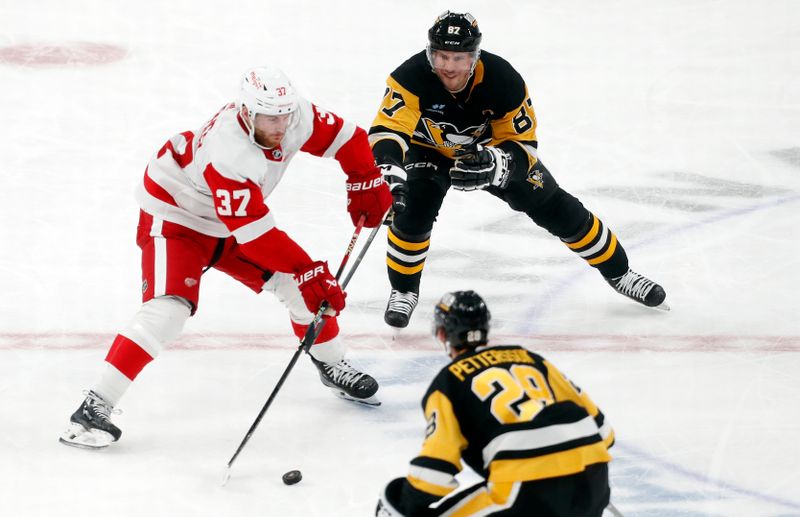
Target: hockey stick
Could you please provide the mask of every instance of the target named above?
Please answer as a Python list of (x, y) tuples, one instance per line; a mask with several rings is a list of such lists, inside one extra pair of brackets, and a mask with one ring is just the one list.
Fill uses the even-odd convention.
[[(237, 449), (227, 464), (222, 485), (225, 486), (230, 478), (231, 467), (243, 449), (248, 442), (294, 367), (302, 352), (307, 352), (318, 336), (327, 321), (322, 317), (327, 309), (327, 303), (323, 302), (315, 315), (298, 347), (270, 395)], [(380, 224), (373, 229), (345, 279), (341, 284), (342, 291), (349, 282), (381, 226)], [(364, 223), (365, 216), (362, 216), (359, 221), (337, 272), (336, 279), (340, 277), (353, 250)]]
[(606, 508), (606, 509), (610, 511), (614, 517), (624, 517), (622, 513), (612, 504), (614, 503), (609, 502), (609, 503)]

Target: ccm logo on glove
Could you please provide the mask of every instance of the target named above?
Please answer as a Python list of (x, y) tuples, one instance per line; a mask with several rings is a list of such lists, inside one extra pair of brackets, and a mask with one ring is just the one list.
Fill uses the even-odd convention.
[(360, 182), (348, 182), (346, 185), (346, 191), (353, 191), (368, 190), (373, 188), (378, 187), (383, 183), (383, 177), (378, 177), (371, 180)]

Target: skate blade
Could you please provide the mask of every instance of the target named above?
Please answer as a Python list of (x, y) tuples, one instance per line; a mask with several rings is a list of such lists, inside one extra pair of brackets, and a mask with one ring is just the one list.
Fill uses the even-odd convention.
[(655, 306), (650, 308), (666, 312), (669, 312), (671, 309), (669, 305), (665, 302), (660, 303), (662, 304)]
[(391, 334), (391, 337), (392, 341), (396, 341), (400, 338), (402, 334), (403, 328), (397, 327), (389, 326)]
[(112, 435), (104, 431), (97, 429), (88, 430), (79, 424), (75, 423), (71, 423), (69, 428), (65, 431), (59, 439), (59, 442), (68, 446), (85, 449), (96, 450), (105, 448), (115, 441)]
[(368, 398), (359, 398), (353, 397), (344, 392), (338, 388), (330, 387), (334, 394), (341, 399), (372, 407), (376, 407), (381, 405), (381, 401), (374, 395)]

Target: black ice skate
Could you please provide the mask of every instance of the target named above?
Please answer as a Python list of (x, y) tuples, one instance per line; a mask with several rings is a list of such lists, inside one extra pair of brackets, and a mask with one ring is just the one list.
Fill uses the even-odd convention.
[(396, 328), (405, 328), (409, 323), (410, 317), (418, 302), (418, 294), (413, 292), (402, 292), (395, 289), (392, 289), (384, 316), (385, 322), (389, 325)]
[(327, 363), (319, 361), (311, 357), (313, 363), (319, 371), (321, 381), (326, 386), (332, 389), (336, 395), (343, 399), (377, 407), (381, 403), (375, 396), (379, 386), (376, 380), (371, 376), (352, 367), (347, 360), (343, 359), (336, 363)]
[(120, 410), (116, 410), (93, 391), (87, 391), (86, 398), (79, 408), (73, 413), (70, 419), (70, 426), (59, 440), (63, 444), (80, 448), (95, 449), (104, 448), (119, 439), (122, 431), (110, 421), (110, 414), (118, 414)]
[(640, 274), (629, 269), (624, 275), (616, 278), (606, 278), (606, 280), (616, 291), (633, 300), (646, 306), (666, 311), (670, 310), (669, 306), (665, 303), (666, 294), (663, 288), (658, 284)]

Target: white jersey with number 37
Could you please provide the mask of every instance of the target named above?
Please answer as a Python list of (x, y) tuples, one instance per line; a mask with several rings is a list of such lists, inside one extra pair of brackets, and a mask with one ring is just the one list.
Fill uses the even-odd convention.
[[(281, 179), (290, 161), (298, 151), (337, 159), (348, 176), (364, 174), (375, 167), (363, 130), (332, 113), (323, 110), (304, 99), (299, 99), (298, 108), (294, 113), (281, 144), (273, 149), (262, 149), (250, 141), (248, 130), (235, 103), (228, 104), (198, 130), (180, 133), (172, 137), (149, 162), (143, 181), (137, 188), (136, 197), (142, 209), (152, 215), (214, 237), (226, 237), (233, 235), (241, 242), (249, 242), (275, 227), (275, 221), (265, 201)], [(350, 145), (346, 144), (362, 139), (365, 145)]]

